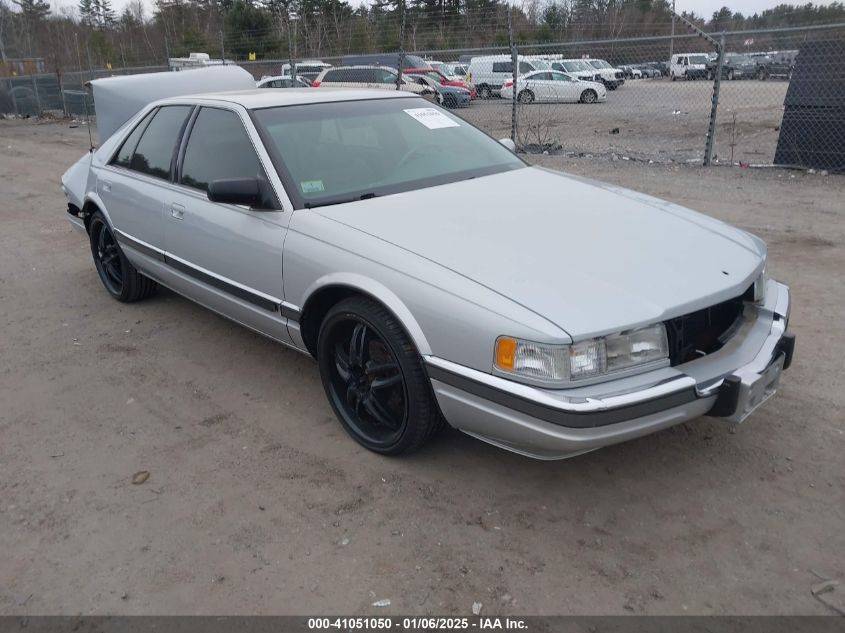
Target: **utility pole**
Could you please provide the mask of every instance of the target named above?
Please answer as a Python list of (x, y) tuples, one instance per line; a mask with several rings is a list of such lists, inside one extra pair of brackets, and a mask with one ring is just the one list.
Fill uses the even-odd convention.
[(673, 55), (674, 44), (675, 28), (675, 14), (676, 16), (675, 7), (675, 0), (672, 0), (672, 18), (671, 29), (670, 50), (669, 61), (670, 65)]

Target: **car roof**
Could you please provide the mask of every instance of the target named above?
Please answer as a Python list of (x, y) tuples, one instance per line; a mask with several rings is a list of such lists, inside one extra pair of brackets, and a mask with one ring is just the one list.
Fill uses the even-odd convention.
[(247, 109), (256, 109), (281, 106), (336, 102), (404, 98), (419, 98), (416, 94), (404, 91), (397, 91), (374, 89), (331, 88), (318, 87), (320, 88), (291, 88), (277, 91), (273, 90), (259, 89), (191, 95), (171, 98), (161, 101), (183, 103), (187, 100), (197, 102), (227, 102), (240, 105)]

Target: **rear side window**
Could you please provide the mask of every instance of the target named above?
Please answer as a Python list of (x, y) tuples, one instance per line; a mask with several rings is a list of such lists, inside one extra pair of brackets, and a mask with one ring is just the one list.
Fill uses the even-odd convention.
[(140, 137), (144, 131), (147, 124), (157, 111), (154, 109), (144, 117), (141, 121), (124, 141), (120, 149), (111, 163), (125, 168), (129, 168), (131, 158)]
[(231, 111), (214, 108), (202, 107), (191, 130), (182, 165), (181, 183), (205, 191), (213, 180), (229, 178), (254, 177), (264, 178), (264, 174), (252, 144), (239, 117)]
[(160, 108), (143, 133), (131, 160), (129, 168), (136, 171), (160, 178), (169, 179), (175, 149), (183, 124), (191, 109), (191, 106), (166, 106)]
[(492, 72), (503, 72), (512, 73), (513, 69), (512, 62), (510, 61), (505, 61), (503, 62), (494, 62), (493, 65)]

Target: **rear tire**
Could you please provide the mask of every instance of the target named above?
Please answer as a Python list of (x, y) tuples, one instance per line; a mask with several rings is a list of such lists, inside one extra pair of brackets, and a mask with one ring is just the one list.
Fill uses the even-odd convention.
[(104, 215), (98, 210), (93, 215), (89, 224), (89, 235), (92, 254), (97, 272), (105, 288), (112, 297), (119, 301), (129, 303), (145, 299), (153, 294), (157, 287), (156, 282), (144, 276), (136, 270), (123, 253)]
[(492, 96), (492, 92), (489, 86), (485, 85), (477, 86), (477, 94), (478, 98), (483, 99), (490, 99)]
[(368, 298), (357, 296), (343, 300), (329, 310), (320, 327), (317, 355), (322, 382), (330, 404), (341, 424), (353, 439), (366, 448), (382, 455), (408, 454), (417, 450), (442, 427), (443, 421), (432, 392), (431, 385), (418, 352), (398, 320), (383, 306)]
[(524, 89), (518, 93), (518, 101), (523, 104), (530, 104), (534, 102), (535, 98), (533, 92), (529, 89)]

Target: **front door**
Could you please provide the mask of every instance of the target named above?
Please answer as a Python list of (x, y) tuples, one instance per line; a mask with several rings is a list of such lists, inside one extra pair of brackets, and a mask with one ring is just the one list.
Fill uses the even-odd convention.
[(254, 209), (236, 205), (211, 202), (207, 196), (208, 184), (214, 180), (247, 177), (267, 180), (266, 173), (240, 115), (234, 110), (205, 106), (200, 108), (186, 133), (187, 139), (182, 148), (175, 182), (165, 203), (165, 240), (167, 261), (182, 277), (184, 283), (192, 285), (192, 295), (198, 300), (244, 324), (280, 340), (289, 340), (285, 320), (279, 312), (283, 296), (282, 251), (290, 213), (282, 211), (277, 202), (272, 209)]

